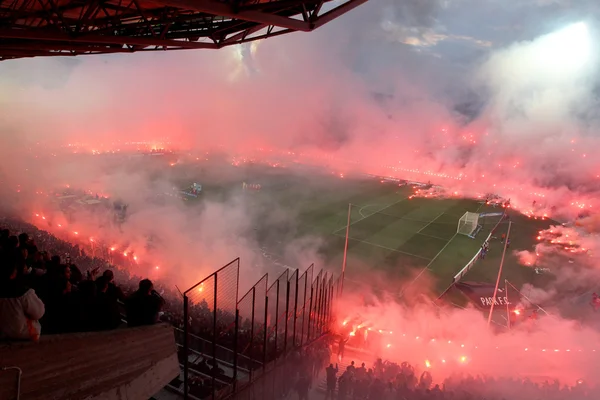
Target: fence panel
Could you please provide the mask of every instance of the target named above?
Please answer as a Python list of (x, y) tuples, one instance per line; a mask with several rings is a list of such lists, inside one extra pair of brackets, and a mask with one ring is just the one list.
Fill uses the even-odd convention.
[(305, 327), (305, 307), (306, 299), (307, 277), (307, 273), (306, 271), (300, 275), (298, 279), (298, 300), (296, 312), (297, 316), (296, 317), (297, 321), (296, 324), (297, 328), (296, 341), (296, 346), (299, 347), (306, 343), (305, 336), (306, 332)]
[(238, 295), (239, 273), (239, 259), (236, 259), (226, 266), (217, 271), (216, 276), (216, 292), (217, 316), (216, 320), (217, 344), (227, 348), (234, 349), (234, 340), (235, 332), (234, 327)]
[(281, 332), (283, 319), (281, 313), (286, 311), (284, 310), (285, 304), (281, 305), (283, 296), (287, 289), (287, 284), (289, 271), (285, 270), (271, 285), (267, 291), (267, 302), (268, 306), (267, 317), (267, 333), (266, 346), (267, 362), (275, 359), (280, 353), (280, 343), (283, 343), (283, 337)]
[(236, 356), (238, 361), (234, 364), (238, 367), (236, 375), (238, 379), (237, 385), (240, 387), (251, 382), (256, 371), (262, 367), (263, 363), (263, 345), (262, 341), (264, 328), (264, 315), (268, 275), (266, 274), (238, 301), (237, 312), (238, 323), (237, 326), (237, 349)]
[(296, 337), (296, 330), (298, 291), (298, 285), (299, 271), (296, 269), (293, 273), (288, 282), (288, 292), (286, 310), (286, 328), (287, 334), (285, 338), (284, 349), (286, 353), (294, 348)]
[(288, 395), (293, 388), (298, 362), (289, 361), (298, 357), (296, 349), (303, 348), (328, 331), (333, 309), (333, 301), (339, 294), (339, 279), (334, 280), (333, 276), (322, 271), (315, 277), (313, 264), (301, 276), (298, 270), (286, 270), (269, 285), (268, 276), (264, 275), (249, 291), (239, 298), (239, 275), (240, 261), (236, 259), (184, 292), (184, 329), (175, 331), (177, 340), (182, 348), (179, 355), (184, 368), (184, 394), (186, 398), (211, 399), (239, 398), (273, 399)]
[(333, 322), (333, 304), (337, 297), (336, 298), (337, 284), (337, 278), (335, 281), (332, 273), (329, 284), (330, 293), (329, 291), (327, 313), (327, 322), (328, 328)]
[[(202, 389), (204, 381), (196, 383), (197, 377), (201, 375), (197, 373), (204, 369), (200, 364), (199, 354), (207, 358), (216, 357), (216, 350), (213, 345), (216, 341), (215, 333), (216, 317), (216, 273), (214, 273), (189, 289), (184, 294), (184, 338), (183, 353), (180, 359), (184, 366), (184, 389), (184, 396), (192, 395), (198, 398), (206, 397), (206, 393)], [(210, 377), (211, 395), (216, 388), (216, 374)], [(195, 378), (190, 380), (190, 373)]]
[(295, 395), (290, 396), (294, 387), (298, 381), (299, 376), (304, 372), (313, 379), (329, 362), (328, 343), (326, 337), (322, 337), (310, 343), (305, 343), (304, 347), (301, 351), (292, 353), (289, 356), (273, 362), (267, 367), (264, 373), (257, 377), (257, 381), (253, 384), (247, 386), (234, 395), (230, 396), (227, 400), (274, 400), (286, 398), (295, 398)]
[(286, 310), (289, 293), (289, 270), (286, 270), (278, 279), (277, 304), (277, 317), (276, 354), (276, 358), (285, 353), (285, 345), (287, 334), (287, 308)]
[[(235, 356), (235, 337), (234, 326), (236, 311), (238, 281), (239, 277), (239, 257), (184, 292), (184, 340), (182, 360), (184, 369), (184, 396), (192, 395), (199, 398), (206, 397), (208, 390), (214, 399), (216, 392), (225, 389), (232, 378), (226, 374), (223, 368), (223, 364), (219, 363), (218, 348), (232, 348)], [(190, 371), (196, 379), (190, 379)], [(234, 374), (238, 369), (233, 365)], [(203, 379), (207, 375), (211, 379)], [(233, 363), (237, 359), (234, 355)]]
[(302, 329), (303, 335), (303, 339), (302, 343), (309, 343), (310, 310), (312, 303), (312, 286), (313, 278), (314, 264), (311, 264), (305, 272), (305, 278), (304, 282), (305, 286), (304, 295), (303, 313), (302, 317), (303, 321), (303, 325)]
[(320, 288), (322, 281), (322, 275), (323, 271), (321, 270), (317, 275), (311, 286), (311, 301), (309, 305), (309, 333), (308, 340), (313, 339), (318, 336), (317, 329), (317, 312), (319, 308), (319, 302), (321, 298), (320, 293)]

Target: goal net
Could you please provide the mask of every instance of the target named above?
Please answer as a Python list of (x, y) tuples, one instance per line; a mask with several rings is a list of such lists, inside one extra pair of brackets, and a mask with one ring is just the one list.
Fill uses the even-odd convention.
[(458, 223), (457, 233), (466, 235), (470, 236), (477, 230), (479, 214), (471, 212), (466, 212), (460, 219)]

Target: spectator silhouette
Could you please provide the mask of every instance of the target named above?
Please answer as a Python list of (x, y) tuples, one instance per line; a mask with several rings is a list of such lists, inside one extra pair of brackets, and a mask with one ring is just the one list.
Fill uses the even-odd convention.
[(38, 297), (33, 289), (21, 285), (17, 279), (17, 265), (13, 262), (7, 262), (0, 269), (0, 338), (28, 340), (38, 340), (41, 333), (41, 327), (38, 321), (44, 314), (45, 310), (44, 304)]
[(308, 396), (310, 385), (310, 379), (309, 375), (305, 372), (303, 372), (297, 382), (295, 388), (298, 394), (298, 399), (301, 400), (308, 400)]
[(117, 299), (114, 293), (110, 293), (110, 284), (105, 275), (100, 277), (96, 280), (98, 313), (98, 323), (97, 328), (100, 330), (106, 330), (115, 329), (120, 325), (121, 321)]
[(164, 304), (164, 301), (160, 295), (155, 291), (154, 291), (152, 282), (148, 279), (144, 279), (139, 282), (139, 289), (127, 299), (126, 304), (128, 326), (133, 327), (138, 326), (155, 324), (158, 320), (159, 312)]
[(334, 369), (333, 364), (331, 364), (326, 368), (327, 380), (327, 388), (326, 399), (332, 398), (330, 399), (334, 400), (335, 396), (336, 383), (337, 379), (338, 368), (337, 363), (335, 368)]
[(106, 291), (104, 292), (106, 296), (115, 301), (124, 301), (126, 300), (124, 295), (120, 288), (115, 285), (114, 280), (114, 272), (108, 268), (98, 280), (102, 278), (106, 280), (107, 286)]

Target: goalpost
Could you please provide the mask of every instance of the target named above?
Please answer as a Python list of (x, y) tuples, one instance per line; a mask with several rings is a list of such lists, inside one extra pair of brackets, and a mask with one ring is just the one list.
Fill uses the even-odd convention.
[(458, 223), (457, 232), (459, 234), (470, 236), (477, 230), (478, 225), (479, 213), (470, 212), (466, 212), (460, 219)]

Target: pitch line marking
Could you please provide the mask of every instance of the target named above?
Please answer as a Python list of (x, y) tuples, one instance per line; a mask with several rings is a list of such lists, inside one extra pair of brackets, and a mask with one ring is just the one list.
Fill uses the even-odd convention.
[(400, 293), (400, 297), (402, 297), (407, 288), (411, 287), (421, 276), (426, 270), (431, 270), (429, 267), (439, 256), (446, 248), (452, 241), (457, 235), (457, 233), (456, 232), (453, 236), (436, 255), (419, 273), (409, 284), (404, 286), (401, 291)]
[[(362, 243), (364, 243), (372, 246), (381, 248), (390, 251), (396, 252), (418, 258), (423, 259), (427, 261), (430, 261), (431, 259), (410, 253), (395, 249), (363, 240), (359, 239), (353, 238), (349, 236), (349, 239)], [(340, 234), (336, 234), (334, 235), (340, 237), (344, 237), (346, 236), (338, 235)]]
[(436, 255), (429, 263), (426, 267), (426, 269), (429, 269), (429, 267), (441, 254), (446, 248), (454, 239), (457, 235), (457, 233), (455, 233), (452, 237)]
[(440, 214), (424, 226), (418, 231), (415, 233), (419, 234), (426, 228), (438, 219), (443, 215), (444, 215), (444, 212), (443, 212)]
[[(379, 214), (396, 218), (400, 220), (404, 220), (414, 222), (423, 222), (427, 223), (431, 221), (428, 220), (418, 219), (413, 218), (401, 217), (394, 215), (385, 213), (381, 213)], [(454, 225), (458, 222), (440, 222), (447, 225)], [(448, 239), (443, 239), (446, 240)]]
[(415, 235), (417, 234), (419, 235), (428, 237), (444, 241), (445, 242), (450, 239), (446, 238), (443, 238), (427, 234), (421, 233), (415, 233)]
[[(401, 293), (400, 291), (400, 295), (401, 297), (404, 293), (406, 288), (412, 286), (420, 277), (426, 270), (432, 270), (428, 267), (430, 267), (433, 262), (437, 259), (450, 243), (454, 240), (458, 233), (455, 233), (448, 241), (444, 246), (429, 263), (428, 263), (426, 267), (421, 270), (421, 272), (417, 275), (413, 281), (404, 287), (403, 287)], [(478, 213), (482, 206), (483, 205), (480, 205), (477, 210)]]
[(376, 206), (378, 206), (378, 204), (368, 204), (366, 205), (361, 207), (359, 211), (359, 213), (363, 219), (367, 217), (367, 216), (364, 215), (362, 211), (366, 208)]
[[(400, 203), (405, 200), (409, 198), (410, 197), (405, 197), (391, 204), (373, 212), (349, 224), (350, 226), (355, 224), (373, 215), (381, 212), (382, 211), (392, 207), (393, 206)], [(331, 233), (335, 235), (338, 232), (347, 228), (347, 224), (343, 227), (338, 229)]]

